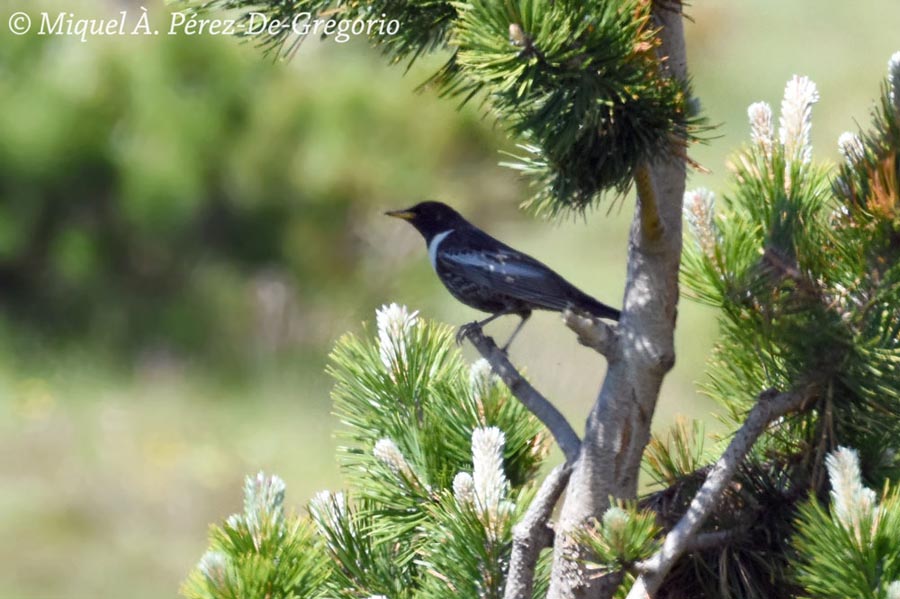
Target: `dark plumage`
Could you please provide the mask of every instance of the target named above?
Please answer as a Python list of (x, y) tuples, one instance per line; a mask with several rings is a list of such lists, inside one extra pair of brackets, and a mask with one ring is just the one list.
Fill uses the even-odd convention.
[(502, 315), (517, 314), (522, 319), (503, 349), (507, 348), (534, 310), (562, 311), (572, 309), (600, 318), (619, 320), (620, 312), (582, 292), (541, 262), (504, 244), (471, 224), (452, 208), (442, 203), (429, 201), (420, 203), (408, 209), (386, 212), (387, 215), (409, 221), (425, 239), (431, 263), (441, 281), (454, 297), (466, 305), (493, 315), (473, 325), (482, 326)]

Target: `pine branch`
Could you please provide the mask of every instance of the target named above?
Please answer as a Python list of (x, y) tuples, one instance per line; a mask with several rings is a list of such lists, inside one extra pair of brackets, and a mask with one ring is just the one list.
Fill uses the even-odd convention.
[(465, 335), (484, 359), (488, 361), (494, 373), (500, 377), (516, 398), (544, 424), (555, 438), (568, 462), (574, 462), (580, 453), (581, 442), (574, 430), (562, 414), (526, 380), (515, 368), (504, 353), (498, 348), (493, 339), (484, 335), (480, 327), (472, 326), (467, 328)]
[(565, 489), (571, 473), (571, 464), (567, 462), (556, 467), (543, 482), (537, 494), (522, 519), (513, 529), (513, 545), (504, 595), (504, 599), (531, 599), (533, 592), (535, 569), (541, 550), (552, 545), (554, 532), (549, 528), (547, 523), (557, 502)]
[(616, 327), (595, 318), (576, 313), (567, 309), (563, 314), (565, 325), (576, 333), (580, 343), (595, 350), (610, 361), (617, 359), (619, 355), (619, 346), (618, 335)]
[(285, 484), (278, 476), (266, 476), (261, 472), (255, 476), (247, 476), (244, 486), (244, 511), (227, 518), (222, 524), (213, 526), (210, 531), (210, 546), (182, 586), (181, 594), (188, 599), (231, 599), (237, 596), (272, 596), (310, 599), (320, 596), (329, 574), (329, 560), (323, 545), (317, 541), (310, 520), (284, 511)]
[(695, 495), (686, 513), (667, 535), (662, 547), (654, 556), (639, 565), (642, 573), (628, 594), (628, 599), (641, 599), (654, 596), (675, 563), (695, 540), (697, 532), (715, 508), (718, 500), (758, 438), (772, 421), (790, 412), (802, 408), (808, 398), (806, 394), (794, 391), (779, 393), (774, 390), (768, 390), (760, 395), (743, 425), (735, 435), (728, 447), (708, 474), (704, 483)]

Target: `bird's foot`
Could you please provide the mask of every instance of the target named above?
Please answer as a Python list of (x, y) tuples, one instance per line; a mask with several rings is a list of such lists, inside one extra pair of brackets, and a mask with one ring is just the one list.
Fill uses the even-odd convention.
[(481, 331), (481, 324), (477, 321), (461, 325), (456, 335), (456, 341), (457, 345), (461, 345), (467, 336), (472, 332), (476, 330)]

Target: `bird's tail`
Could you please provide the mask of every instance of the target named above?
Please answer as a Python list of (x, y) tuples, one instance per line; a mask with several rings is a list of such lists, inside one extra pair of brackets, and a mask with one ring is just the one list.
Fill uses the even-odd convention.
[(621, 313), (619, 310), (605, 304), (586, 294), (581, 294), (577, 301), (573, 303), (573, 309), (583, 311), (595, 317), (617, 321), (620, 319)]

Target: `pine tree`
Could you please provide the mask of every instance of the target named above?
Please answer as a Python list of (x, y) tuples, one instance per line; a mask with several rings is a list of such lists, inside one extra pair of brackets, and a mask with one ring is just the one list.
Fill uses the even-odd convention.
[[(814, 162), (809, 141), (812, 105), (819, 99), (814, 83), (796, 76), (786, 86), (777, 133), (771, 108), (763, 102), (749, 106), (751, 142), (734, 159), (734, 190), (716, 203), (714, 193), (702, 189), (687, 193), (685, 211), (693, 236), (684, 253), (684, 283), (694, 298), (720, 309), (720, 338), (712, 356), (705, 391), (725, 409), (728, 427), (739, 431), (731, 445), (739, 443), (755, 412), (769, 411), (749, 443), (743, 442), (743, 454), (728, 488), (719, 488), (720, 499), (689, 511), (688, 504), (700, 484), (712, 476), (696, 457), (695, 434), (681, 428), (669, 442), (652, 442), (647, 463), (665, 488), (643, 499), (643, 504), (661, 515), (672, 529), (678, 519), (707, 518), (705, 528), (695, 527), (687, 547), (701, 547), (680, 561), (668, 560), (667, 596), (717, 596), (724, 592), (743, 597), (823, 596), (815, 565), (828, 564), (845, 577), (865, 560), (836, 562), (835, 546), (814, 534), (824, 512), (814, 500), (836, 490), (835, 473), (837, 457), (828, 457), (839, 445), (852, 446), (860, 453), (864, 478), (879, 487), (898, 476), (896, 441), (900, 432), (900, 284), (900, 189), (898, 185), (900, 104), (897, 100), (900, 52), (892, 58), (881, 101), (874, 111), (872, 129), (859, 135), (846, 133), (838, 140), (844, 161), (836, 173)], [(791, 541), (799, 531), (803, 568), (792, 562)], [(868, 567), (887, 568), (892, 558), (868, 555)], [(874, 596), (868, 591), (825, 596)], [(886, 495), (885, 511), (897, 509)]]
[(245, 493), (245, 512), (212, 529), (209, 550), (182, 589), (189, 599), (219, 599), (235, 597), (444, 597), (449, 596), (502, 597), (511, 544), (512, 527), (527, 507), (549, 446), (538, 420), (528, 413), (481, 361), (467, 367), (462, 360), (450, 327), (422, 321), (415, 313), (395, 304), (379, 309), (377, 334), (362, 339), (349, 334), (339, 341), (332, 355), (330, 370), (335, 380), (334, 402), (342, 424), (341, 464), (350, 488), (343, 492), (322, 492), (309, 503), (307, 516), (286, 516), (283, 509), (284, 485), (278, 478), (248, 477)]
[[(451, 343), (451, 331), (397, 305), (379, 310), (377, 336), (342, 338), (332, 356), (335, 407), (343, 426), (342, 462), (349, 489), (316, 497), (304, 519), (263, 516), (280, 512), (280, 493), (265, 493), (267, 505), (248, 495), (245, 515), (213, 530), (210, 550), (184, 587), (190, 598), (245, 596), (234, 589), (265, 589), (264, 597), (708, 597), (848, 596), (843, 589), (867, 590), (860, 597), (897, 595), (895, 547), (896, 493), (886, 490), (878, 504), (863, 482), (882, 487), (898, 473), (893, 443), (900, 432), (900, 197), (900, 54), (895, 55), (870, 131), (840, 138), (845, 162), (836, 173), (813, 160), (809, 139), (816, 85), (800, 76), (787, 83), (777, 133), (771, 108), (761, 102), (750, 106), (751, 142), (735, 159), (733, 190), (719, 200), (706, 189), (683, 194), (688, 147), (705, 129), (690, 95), (679, 2), (640, 0), (516, 0), (505, 2), (282, 0), (209, 0), (199, 9), (232, 11), (247, 23), (253, 10), (287, 22), (300, 15), (330, 25), (323, 35), (334, 36), (348, 19), (399, 19), (404, 25), (391, 34), (375, 26), (368, 39), (392, 61), (409, 64), (424, 53), (448, 48), (449, 60), (425, 85), (466, 102), (475, 97), (520, 145), (514, 166), (532, 177), (533, 193), (526, 206), (543, 215), (581, 213), (637, 188), (622, 320), (616, 327), (568, 312), (565, 323), (610, 365), (582, 439), (478, 328), (465, 336), (487, 360), (466, 368)], [(720, 334), (704, 389), (725, 408), (730, 434), (711, 453), (702, 446), (702, 429), (681, 425), (668, 438), (651, 440), (649, 427), (663, 378), (674, 362), (673, 335), (681, 265), (689, 295), (720, 310)], [(304, 39), (285, 28), (258, 37), (268, 51), (289, 56)], [(539, 475), (550, 433), (559, 442), (567, 461), (543, 478)], [(643, 462), (659, 487), (638, 499), (637, 478)], [(276, 519), (263, 544), (249, 523)], [(682, 248), (682, 207), (694, 239)], [(290, 576), (245, 563), (289, 566)], [(869, 507), (847, 510), (848, 497), (863, 497)], [(853, 446), (860, 456), (857, 477), (846, 449)], [(565, 498), (553, 529), (548, 522), (565, 489)], [(828, 554), (839, 545), (852, 560)], [(821, 504), (831, 487), (834, 499), (829, 509)]]

